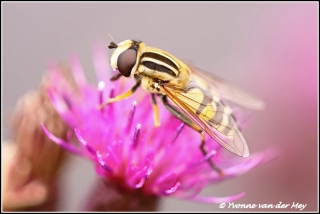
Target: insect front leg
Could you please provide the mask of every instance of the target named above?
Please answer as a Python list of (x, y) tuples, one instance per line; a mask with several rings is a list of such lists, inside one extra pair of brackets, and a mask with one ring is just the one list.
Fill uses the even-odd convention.
[[(168, 103), (167, 96), (162, 95), (161, 94), (163, 103), (167, 110), (175, 116), (184, 123), (196, 131), (200, 133), (201, 137), (201, 143), (200, 148), (204, 156), (205, 156), (208, 154), (207, 150), (205, 146), (205, 134), (204, 130), (195, 123), (190, 117), (183, 113), (178, 109), (176, 107), (172, 106)], [(212, 169), (216, 171), (222, 176), (224, 175), (221, 169), (217, 167), (211, 159), (208, 159), (208, 162)]]
[(122, 100), (130, 96), (136, 91), (139, 86), (140, 86), (141, 82), (137, 82), (133, 87), (124, 93), (113, 98), (108, 99), (107, 101), (98, 106), (99, 111), (100, 110), (103, 109), (103, 108), (111, 103)]
[(155, 94), (153, 93), (151, 94), (152, 104), (153, 109), (154, 123), (155, 127), (159, 127), (160, 126), (159, 115), (159, 111), (155, 96)]
[(110, 78), (110, 81), (115, 81), (119, 79), (122, 75), (123, 74), (119, 73), (115, 75)]

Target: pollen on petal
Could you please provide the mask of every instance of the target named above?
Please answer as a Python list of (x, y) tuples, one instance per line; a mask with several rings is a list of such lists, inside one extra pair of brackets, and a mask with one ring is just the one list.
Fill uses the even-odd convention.
[[(99, 103), (98, 103), (99, 105), (103, 103), (104, 101), (104, 96), (103, 98), (104, 94), (105, 82), (101, 81), (98, 83), (98, 91)], [(103, 112), (103, 109), (102, 110)]]
[(132, 145), (134, 149), (136, 149), (138, 145), (139, 141), (140, 134), (141, 128), (142, 127), (141, 124), (137, 124), (133, 139)]
[(177, 182), (174, 186), (169, 189), (165, 190), (164, 193), (165, 195), (169, 195), (175, 192), (175, 190), (176, 192), (179, 187), (180, 187), (181, 183), (179, 182)]
[(172, 140), (171, 144), (173, 144), (176, 140), (180, 134), (185, 125), (184, 123), (181, 123), (177, 129)]
[(130, 130), (134, 116), (135, 114), (137, 102), (135, 100), (132, 104), (132, 106), (129, 114), (127, 123), (126, 128), (126, 129), (127, 134)]
[(76, 136), (81, 144), (87, 149), (87, 152), (88, 150), (91, 154), (96, 155), (96, 150), (91, 147), (82, 137), (79, 130), (77, 129), (75, 129), (75, 132)]
[(98, 161), (103, 169), (109, 172), (113, 172), (113, 171), (105, 162), (102, 157), (102, 156), (98, 150), (96, 153)]
[(105, 86), (105, 82), (104, 81), (100, 81), (98, 84), (98, 90), (102, 91), (103, 89), (104, 91)]

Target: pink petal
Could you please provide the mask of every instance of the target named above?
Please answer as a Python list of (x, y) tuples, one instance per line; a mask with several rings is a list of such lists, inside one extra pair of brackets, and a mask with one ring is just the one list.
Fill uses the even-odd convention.
[(101, 41), (100, 41), (96, 43), (94, 47), (94, 52), (93, 57), (96, 73), (98, 80), (98, 81), (102, 81), (109, 82), (113, 72), (111, 72), (110, 65), (108, 64), (109, 60), (109, 59), (106, 53), (107, 53), (106, 46), (105, 42)]
[(75, 134), (78, 140), (87, 150), (88, 151), (93, 155), (96, 156), (97, 152), (97, 151), (90, 146), (83, 138), (81, 135), (80, 131), (77, 129), (75, 129)]
[(70, 56), (70, 61), (73, 74), (75, 80), (78, 86), (83, 86), (87, 84), (86, 77), (84, 73), (80, 62), (76, 54), (74, 54)]
[(226, 176), (222, 177), (216, 174), (212, 174), (210, 177), (210, 181), (219, 181), (227, 178), (231, 178), (242, 174), (249, 171), (255, 167), (264, 163), (268, 162), (273, 159), (277, 156), (277, 150), (272, 148), (263, 152), (259, 153), (253, 155), (245, 161), (241, 163), (227, 169), (223, 170), (223, 171), (225, 175)]
[(46, 129), (43, 123), (40, 124), (42, 129), (49, 139), (50, 139), (56, 143), (63, 148), (70, 152), (74, 154), (83, 156), (83, 152), (81, 150), (74, 146), (70, 143), (68, 143), (61, 139), (56, 137)]

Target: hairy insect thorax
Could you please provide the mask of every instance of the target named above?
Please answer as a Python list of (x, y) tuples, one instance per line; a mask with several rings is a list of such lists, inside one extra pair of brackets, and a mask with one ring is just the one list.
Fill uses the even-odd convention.
[(149, 92), (158, 93), (153, 84), (158, 81), (160, 84), (162, 83), (178, 89), (185, 89), (189, 83), (190, 79), (190, 71), (188, 67), (182, 62), (170, 54), (162, 50), (151, 47), (144, 47), (141, 53), (138, 66), (135, 74), (141, 79), (142, 83), (142, 87)]

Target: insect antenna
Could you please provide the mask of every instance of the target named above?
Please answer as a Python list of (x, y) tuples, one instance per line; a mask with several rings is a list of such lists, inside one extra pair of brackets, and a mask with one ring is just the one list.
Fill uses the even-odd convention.
[(109, 37), (110, 35), (111, 41), (108, 47), (110, 49), (114, 49), (118, 47), (117, 45), (114, 41), (111, 35), (109, 34), (108, 33)]

